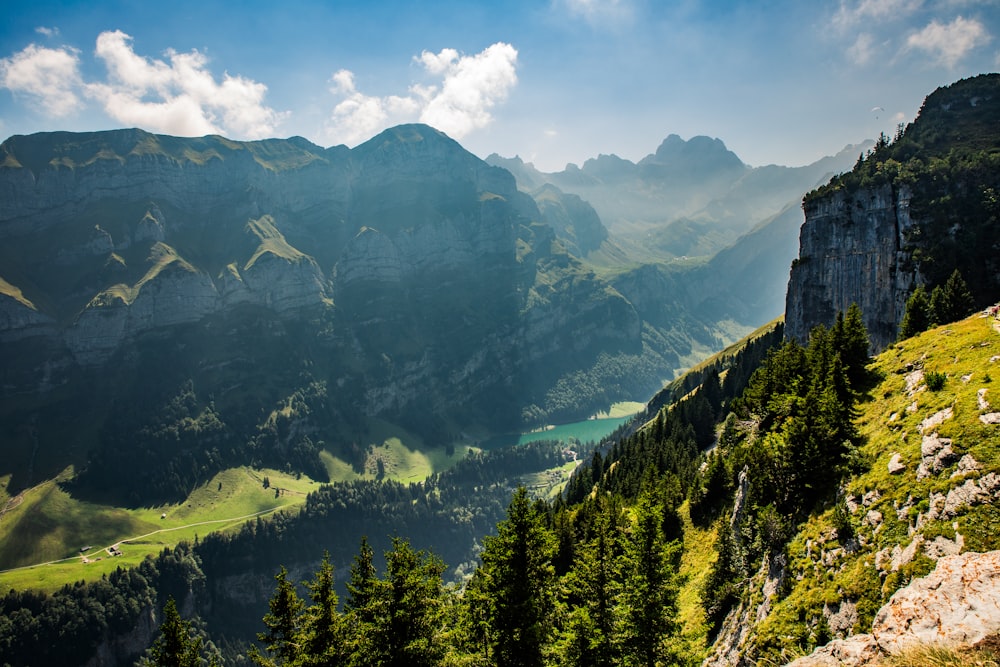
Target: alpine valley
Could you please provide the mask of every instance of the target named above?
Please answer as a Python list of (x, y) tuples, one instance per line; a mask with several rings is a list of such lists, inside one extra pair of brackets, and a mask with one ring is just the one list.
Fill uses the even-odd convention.
[[(426, 124), (393, 127), (357, 147), (322, 148), (300, 138), (239, 142), (216, 136), (180, 138), (133, 130), (13, 136), (0, 145), (0, 604), (0, 665), (228, 664), (299, 665), (582, 665), (923, 664), (941, 642), (960, 664), (996, 664), (1000, 633), (1000, 544), (995, 529), (1000, 492), (1000, 416), (991, 397), (1000, 330), (982, 311), (1000, 300), (1000, 75), (990, 73), (932, 92), (912, 125), (804, 167), (747, 166), (718, 139), (670, 137), (638, 164), (608, 154), (547, 174), (516, 157), (480, 159)], [(508, 446), (512, 434), (609, 412), (622, 417), (639, 410), (599, 443), (574, 438)]]

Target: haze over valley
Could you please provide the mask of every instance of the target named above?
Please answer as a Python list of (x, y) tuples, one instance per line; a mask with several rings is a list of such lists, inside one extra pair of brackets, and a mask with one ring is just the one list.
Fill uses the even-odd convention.
[(184, 0), (168, 12), (17, 5), (0, 38), (0, 284), (0, 664), (609, 665), (921, 664), (918, 650), (952, 650), (956, 664), (992, 659), (1000, 622), (983, 601), (1000, 597), (996, 511), (1000, 496), (1000, 418), (991, 388), (998, 358), (1000, 82), (992, 45), (1000, 16), (992, 3), (842, 2), (831, 8), (561, 1), (493, 7), (319, 5), (306, 1), (312, 22), (260, 5), (234, 16)]

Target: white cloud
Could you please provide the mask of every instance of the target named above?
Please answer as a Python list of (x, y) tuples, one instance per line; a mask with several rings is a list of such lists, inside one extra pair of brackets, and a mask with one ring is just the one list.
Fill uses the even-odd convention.
[(464, 56), (454, 49), (443, 49), (438, 53), (424, 52), (413, 59), (430, 75), (441, 80), (429, 85), (413, 84), (403, 96), (394, 95), (379, 97), (364, 94), (357, 89), (353, 73), (347, 70), (339, 70), (331, 78), (331, 92), (343, 98), (335, 107), (327, 127), (330, 138), (336, 141), (352, 144), (365, 140), (389, 125), (416, 120), (429, 124), (457, 139), (492, 122), (491, 110), (506, 99), (517, 80), (516, 71), (517, 50), (507, 43), (496, 43), (476, 55)]
[(850, 30), (863, 23), (879, 23), (891, 20), (903, 18), (917, 11), (922, 6), (922, 0), (860, 0), (856, 2), (841, 0), (838, 11), (833, 20), (834, 26), (842, 30)]
[(874, 37), (869, 33), (860, 33), (853, 45), (849, 47), (847, 53), (849, 58), (857, 65), (865, 65), (871, 60), (874, 54)]
[(77, 93), (81, 82), (79, 72), (79, 59), (76, 51), (69, 48), (52, 49), (31, 44), (23, 50), (7, 58), (0, 59), (0, 84), (16, 95), (23, 95), (34, 105), (48, 115), (55, 117), (65, 117), (79, 110), (82, 101)]
[(169, 62), (139, 56), (133, 51), (130, 36), (120, 31), (108, 31), (98, 35), (95, 55), (105, 63), (109, 75), (106, 82), (87, 84), (88, 95), (103, 104), (106, 113), (120, 122), (155, 131), (188, 136), (218, 133), (240, 138), (256, 139), (272, 136), (276, 127), (286, 115), (275, 111), (263, 103), (267, 89), (265, 85), (242, 77), (224, 74), (221, 85), (207, 69), (207, 58), (196, 50), (184, 54), (169, 50), (166, 55)]
[(452, 62), (444, 72), (445, 78), (439, 93), (430, 98), (421, 115), (421, 121), (436, 127), (457, 138), (464, 136), (473, 130), (484, 127), (492, 121), (491, 109), (498, 103), (504, 101), (517, 80), (515, 67), (517, 52), (510, 44), (496, 43), (475, 56), (461, 58)]
[(960, 16), (948, 24), (942, 24), (935, 20), (918, 32), (907, 37), (906, 48), (924, 51), (931, 55), (939, 63), (951, 68), (971, 50), (990, 41), (991, 37), (979, 20), (964, 18)]
[(35, 28), (35, 32), (44, 36), (50, 38), (60, 35), (59, 27), (53, 27), (51, 28), (43, 26), (39, 26)]
[[(106, 64), (108, 72), (107, 80), (86, 82), (81, 77), (78, 50), (68, 47), (52, 49), (33, 44), (7, 58), (0, 59), (0, 85), (26, 98), (49, 117), (64, 117), (84, 107), (84, 96), (97, 101), (109, 116), (119, 122), (155, 131), (182, 135), (225, 134), (239, 138), (260, 138), (270, 136), (286, 115), (264, 105), (267, 86), (242, 77), (225, 74), (219, 83), (207, 68), (208, 60), (196, 50), (186, 53), (166, 52), (167, 61), (142, 57), (133, 52), (131, 36), (119, 31), (107, 31), (97, 37), (95, 55)], [(58, 35), (58, 29), (39, 27), (35, 31), (49, 37)]]

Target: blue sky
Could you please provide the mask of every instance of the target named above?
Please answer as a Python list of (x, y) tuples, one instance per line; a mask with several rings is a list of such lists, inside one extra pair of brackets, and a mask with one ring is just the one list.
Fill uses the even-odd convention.
[(518, 155), (547, 172), (607, 152), (636, 161), (654, 150), (668, 134), (717, 136), (748, 164), (805, 164), (913, 119), (924, 97), (935, 88), (975, 74), (1000, 70), (1000, 0), (769, 0), (750, 2), (635, 0), (437, 1), (271, 1), (65, 2), (6, 0), (0, 25), (0, 136), (55, 130), (94, 130), (137, 126), (158, 133), (197, 136), (214, 132), (238, 139), (301, 135), (322, 146), (355, 145), (391, 125), (419, 120), (439, 127), (476, 154)]

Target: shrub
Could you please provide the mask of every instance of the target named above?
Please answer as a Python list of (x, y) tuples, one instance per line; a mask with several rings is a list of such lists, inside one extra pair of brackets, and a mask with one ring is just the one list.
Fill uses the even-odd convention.
[(934, 392), (939, 391), (944, 387), (947, 377), (945, 373), (939, 372), (931, 371), (926, 373), (925, 378), (926, 384), (929, 390)]

